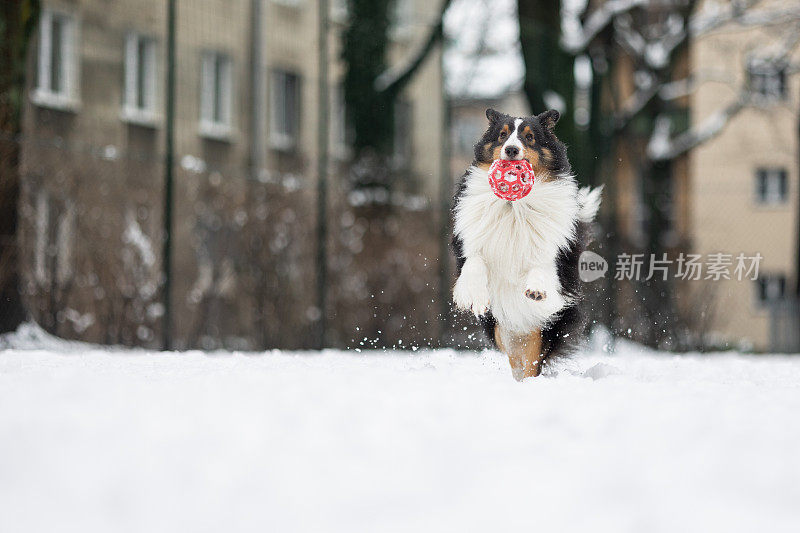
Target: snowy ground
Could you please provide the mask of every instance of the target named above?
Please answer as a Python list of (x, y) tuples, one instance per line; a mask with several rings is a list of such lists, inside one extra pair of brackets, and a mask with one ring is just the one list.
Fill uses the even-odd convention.
[(26, 330), (5, 339), (0, 354), (0, 532), (35, 532), (406, 531), (580, 531), (585, 532), (798, 531), (800, 527), (800, 357), (720, 355), (705, 357), (646, 353), (631, 345), (622, 345), (614, 356), (592, 349), (544, 378), (514, 383), (505, 362), (498, 353), (463, 354), (447, 351), (406, 353), (234, 354), (115, 352), (52, 340)]

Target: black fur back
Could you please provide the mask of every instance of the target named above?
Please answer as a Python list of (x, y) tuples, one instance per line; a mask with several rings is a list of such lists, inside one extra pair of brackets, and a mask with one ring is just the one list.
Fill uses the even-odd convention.
[(557, 259), (557, 268), (559, 280), (564, 296), (573, 300), (571, 304), (558, 313), (557, 317), (542, 330), (542, 346), (546, 361), (555, 357), (569, 355), (579, 346), (585, 326), (585, 318), (581, 308), (581, 301), (583, 297), (582, 284), (579, 275), (579, 257), (585, 249), (590, 237), (588, 224), (584, 222), (579, 222), (576, 228), (576, 234), (568, 248), (560, 250)]

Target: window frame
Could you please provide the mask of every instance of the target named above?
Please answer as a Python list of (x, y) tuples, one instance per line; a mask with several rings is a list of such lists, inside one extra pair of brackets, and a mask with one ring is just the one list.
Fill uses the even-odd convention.
[[(785, 101), (788, 97), (788, 91), (787, 66), (784, 62), (778, 63), (764, 59), (752, 59), (748, 62), (747, 69), (747, 85), (750, 92), (753, 97), (762, 102), (776, 102)], [(778, 92), (773, 92), (769, 91), (770, 80), (777, 80), (778, 84)]]
[[(300, 76), (297, 72), (287, 69), (278, 68), (270, 70), (269, 123), (269, 144), (273, 149), (281, 151), (288, 151), (296, 147), (299, 141), (300, 134), (301, 118), (302, 81)], [(286, 131), (286, 125), (290, 122), (287, 118), (285, 110), (283, 116), (279, 117), (277, 109), (287, 109), (287, 80), (291, 78), (295, 79), (295, 97), (293, 113), (295, 123), (293, 131)], [(284, 124), (279, 124), (282, 118)]]
[[(754, 283), (756, 287), (755, 296), (757, 305), (762, 308), (768, 307), (771, 305), (778, 304), (786, 300), (787, 296), (787, 275), (780, 273), (760, 275)], [(774, 298), (769, 297), (769, 283), (778, 283), (780, 294)]]
[(329, 17), (332, 22), (340, 24), (346, 24), (350, 17), (349, 9), (347, 0), (331, 0)]
[[(153, 36), (133, 31), (127, 34), (125, 38), (124, 85), (123, 90), (122, 119), (131, 123), (148, 126), (155, 126), (158, 121), (158, 42)], [(145, 45), (145, 66), (140, 65), (140, 46)], [(139, 107), (139, 96), (138, 92), (140, 88), (144, 91), (142, 98), (144, 105)], [(140, 74), (144, 74), (145, 81), (141, 84)]]
[(275, 4), (287, 8), (298, 9), (304, 6), (306, 0), (270, 0)]
[[(395, 101), (394, 110), (394, 115), (392, 157), (392, 165), (395, 170), (401, 170), (406, 171), (411, 169), (413, 165), (414, 151), (414, 104), (412, 100), (404, 97), (400, 97)], [(408, 131), (401, 131), (406, 128)]]
[(485, 130), (485, 119), (482, 113), (478, 116), (470, 114), (464, 113), (455, 115), (452, 120), (451, 136), (450, 141), (453, 152), (460, 156), (470, 158), (474, 158), (474, 146), (477, 140), (479, 140)]
[(413, 28), (415, 8), (414, 0), (395, 0), (391, 6), (389, 15), (390, 19), (389, 34), (390, 39), (397, 41), (411, 38), (413, 34)]
[[(32, 101), (37, 105), (65, 111), (76, 111), (79, 105), (78, 93), (79, 79), (78, 67), (79, 29), (79, 23), (76, 16), (68, 12), (57, 10), (47, 7), (42, 10), (39, 23), (39, 35), (37, 57), (37, 74), (36, 85), (32, 94)], [(63, 86), (57, 90), (53, 90), (53, 27), (56, 20), (61, 24), (60, 45), (59, 55), (60, 59), (59, 76)]]
[[(789, 181), (788, 170), (784, 167), (758, 167), (755, 172), (755, 205), (769, 207), (784, 206), (788, 204), (789, 196)], [(777, 185), (769, 185), (777, 181)]]
[(330, 122), (332, 126), (330, 130), (332, 152), (335, 157), (340, 160), (347, 160), (352, 157), (352, 150), (354, 135), (355, 134), (353, 126), (348, 119), (346, 102), (344, 92), (345, 90), (343, 82), (334, 86), (331, 91), (333, 95)]
[(233, 61), (230, 55), (222, 51), (216, 50), (206, 50), (201, 54), (200, 87), (199, 132), (201, 136), (216, 140), (228, 141), (232, 139), (234, 132), (234, 112), (233, 108), (234, 84), (234, 68)]

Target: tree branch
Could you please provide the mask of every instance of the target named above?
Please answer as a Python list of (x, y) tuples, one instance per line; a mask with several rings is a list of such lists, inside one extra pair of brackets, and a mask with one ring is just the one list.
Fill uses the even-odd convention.
[(737, 7), (733, 6), (725, 12), (716, 11), (707, 9), (694, 15), (690, 22), (690, 30), (693, 37), (705, 35), (729, 23), (735, 23), (741, 27), (768, 26), (785, 23), (794, 19), (800, 18), (800, 7), (795, 7), (776, 9), (752, 9), (763, 0), (750, 0)]
[(648, 0), (611, 0), (604, 2), (587, 17), (585, 23), (581, 24), (578, 19), (579, 13), (572, 13), (571, 31), (563, 31), (561, 45), (565, 50), (575, 55), (584, 51), (595, 37), (606, 28), (617, 16), (628, 12), (637, 7), (648, 4)]
[(397, 68), (389, 68), (379, 75), (375, 80), (375, 89), (379, 92), (399, 92), (411, 79), (415, 73), (438, 42), (442, 40), (443, 35), (444, 15), (452, 0), (443, 0), (441, 8), (436, 22), (431, 28), (427, 37), (421, 45), (401, 67)]
[(671, 101), (691, 95), (704, 83), (709, 82), (715, 82), (728, 85), (735, 90), (735, 77), (729, 73), (709, 73), (693, 74), (685, 78), (667, 82), (661, 85), (658, 92), (658, 96), (663, 102)]
[[(679, 135), (673, 139), (669, 138), (671, 126), (668, 119), (663, 115), (658, 117), (647, 150), (648, 156), (655, 161), (670, 160), (683, 154), (716, 136), (721, 132), (730, 120), (746, 107), (759, 101), (746, 83), (740, 90), (737, 99), (721, 110), (707, 118), (703, 123)], [(781, 42), (779, 53), (765, 62), (777, 68), (785, 67), (787, 59), (800, 42), (800, 25), (796, 25)]]
[(647, 156), (654, 161), (668, 161), (680, 156), (720, 134), (730, 120), (746, 107), (747, 98), (740, 96), (736, 100), (708, 118), (696, 127), (689, 130), (672, 139), (669, 137), (671, 129), (671, 120), (662, 114), (657, 118), (653, 133), (647, 147)]
[(659, 92), (660, 88), (657, 82), (653, 80), (648, 87), (638, 90), (626, 100), (615, 115), (613, 121), (613, 127), (615, 132), (619, 132), (625, 128), (635, 116), (639, 114), (644, 108)]
[(632, 56), (643, 62), (648, 68), (656, 71), (664, 69), (670, 65), (673, 52), (686, 41), (690, 34), (686, 27), (686, 22), (683, 16), (670, 16), (661, 26), (663, 30), (660, 34), (647, 39), (632, 27), (632, 21), (630, 15), (618, 16), (613, 22), (615, 40)]

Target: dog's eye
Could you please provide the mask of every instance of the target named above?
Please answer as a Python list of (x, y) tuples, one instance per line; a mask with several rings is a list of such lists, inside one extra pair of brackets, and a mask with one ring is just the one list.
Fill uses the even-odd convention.
[(533, 142), (534, 138), (533, 134), (529, 133), (525, 137), (528, 142)]
[(500, 132), (500, 136), (499, 137), (501, 140), (506, 138), (507, 136), (507, 132), (505, 130)]

